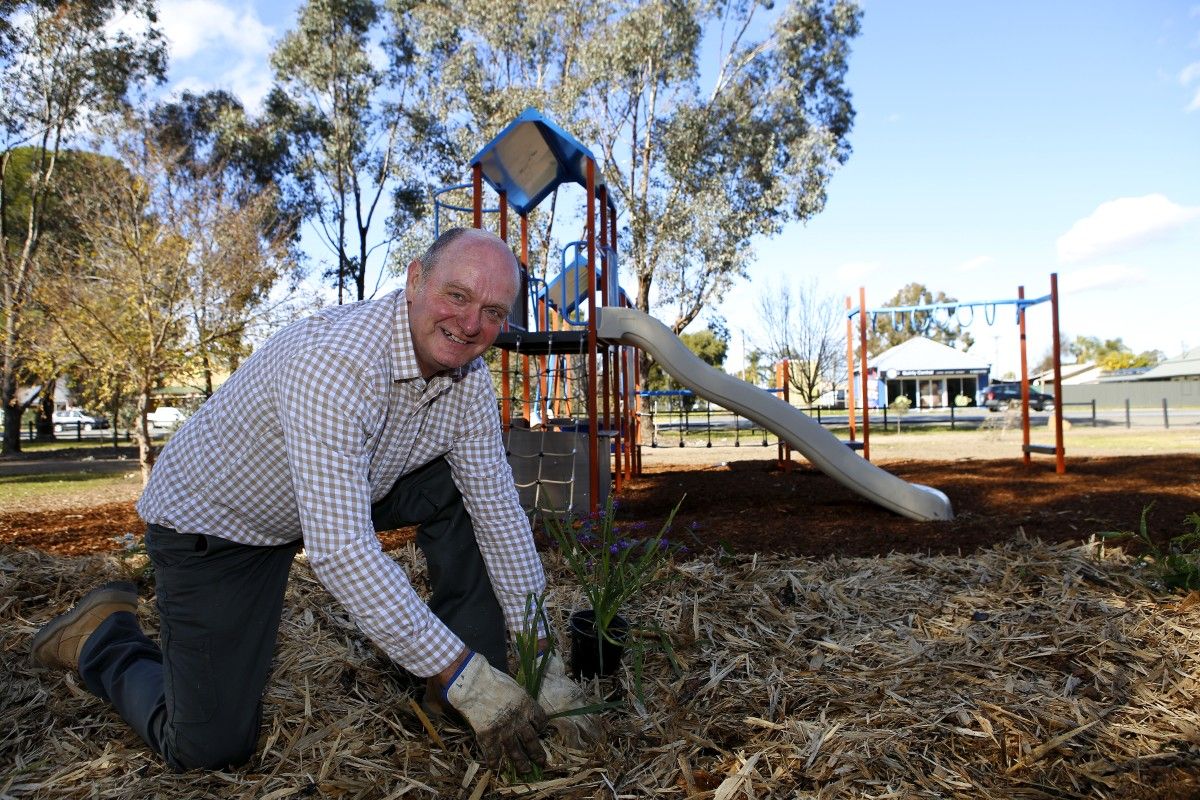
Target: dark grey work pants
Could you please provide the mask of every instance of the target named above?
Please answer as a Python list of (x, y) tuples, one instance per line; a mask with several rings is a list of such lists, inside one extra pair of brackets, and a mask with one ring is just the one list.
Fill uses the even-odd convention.
[[(155, 570), (161, 649), (141, 632), (133, 614), (121, 612), (108, 617), (87, 641), (81, 656), (80, 672), (89, 691), (110, 702), (135, 731), (176, 770), (237, 766), (249, 760), (255, 752), (262, 714), (261, 698), (270, 670), (290, 565), (301, 543), (269, 547), (246, 546), (213, 536), (180, 533), (151, 524), (145, 540)], [(402, 478), (372, 510), (376, 531), (419, 524), (417, 541), (427, 560), (432, 588), (431, 609), (471, 648), (503, 670), (506, 662), (505, 623), (476, 543), (472, 524), (444, 459), (439, 459)]]

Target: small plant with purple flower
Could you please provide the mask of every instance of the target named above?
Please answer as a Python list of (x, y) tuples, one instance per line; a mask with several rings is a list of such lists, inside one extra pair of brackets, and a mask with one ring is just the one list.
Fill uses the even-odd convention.
[(568, 515), (560, 517), (548, 516), (544, 518), (545, 529), (559, 549), (568, 567), (579, 583), (594, 613), (596, 631), (599, 636), (617, 644), (610, 631), (613, 619), (629, 600), (650, 587), (670, 580), (671, 574), (666, 568), (672, 557), (683, 549), (671, 543), (666, 536), (684, 499), (679, 501), (657, 533), (649, 536), (640, 536), (634, 532), (645, 525), (635, 524), (624, 528), (615, 521), (617, 502), (610, 497), (603, 511), (578, 519)]

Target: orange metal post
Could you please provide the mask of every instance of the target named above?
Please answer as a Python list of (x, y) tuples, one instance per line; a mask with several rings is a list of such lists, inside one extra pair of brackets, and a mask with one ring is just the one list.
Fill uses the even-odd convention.
[(640, 431), (641, 427), (641, 416), (640, 409), (643, 401), (639, 394), (641, 377), (640, 372), (640, 359), (635, 353), (633, 361), (633, 389), (636, 400), (636, 407), (634, 417), (634, 433), (633, 437), (634, 447), (634, 474), (640, 476), (642, 472), (641, 443)]
[(590, 512), (597, 513), (600, 490), (598, 460), (597, 369), (597, 343), (595, 277), (596, 252), (595, 229), (596, 189), (594, 160), (589, 157), (586, 161), (586, 232), (588, 281), (587, 390), (586, 400), (589, 424), (588, 440), (589, 464)]
[(1051, 304), (1054, 369), (1054, 388), (1056, 452), (1056, 474), (1065, 474), (1065, 450), (1063, 436), (1061, 365), (1061, 341), (1060, 336), (1057, 273), (1051, 273)]
[[(510, 352), (506, 349), (501, 349), (501, 358), (502, 391), (501, 406), (501, 422), (503, 431), (507, 432), (511, 426), (512, 414), (512, 393)], [(499, 235), (502, 240), (507, 241), (507, 226), (508, 208), (506, 192), (501, 191), (499, 195), (500, 222), (499, 220), (500, 231)], [(503, 327), (507, 331), (509, 326), (506, 320)], [(476, 210), (481, 207), (477, 203)]]
[[(600, 387), (603, 417), (602, 427), (607, 432), (611, 432), (613, 428), (610, 404), (610, 386), (615, 390), (614, 382), (615, 350), (605, 345), (598, 345), (598, 355), (602, 370)], [(610, 302), (608, 295), (608, 259), (604, 247), (607, 241), (606, 187), (600, 186), (596, 193), (599, 212), (599, 230), (598, 234), (599, 254), (599, 266), (600, 306), (608, 306)], [(615, 439), (603, 456), (611, 460), (611, 445)], [(620, 478), (616, 477), (616, 490), (620, 490)], [(594, 271), (589, 273), (589, 278), (595, 280)], [(614, 475), (619, 470), (611, 470)]]
[[(854, 376), (855, 371), (854, 364), (853, 329), (851, 316), (847, 313), (846, 320), (847, 352), (847, 370), (848, 368), (846, 398), (849, 432), (849, 441), (854, 442), (856, 438), (855, 401)], [(845, 302), (847, 312), (852, 309), (852, 299), (847, 295)]]
[(868, 358), (867, 353), (865, 287), (859, 287), (859, 307), (860, 351), (862, 394), (862, 436), (863, 446), (862, 451), (864, 459), (870, 461), (869, 440), (869, 400), (867, 366)]
[[(1019, 343), (1021, 386), (1023, 459), (1026, 465), (1031, 464), (1031, 455), (1029, 449), (1031, 441), (1029, 406), (1028, 364), (1027, 359), (1026, 312), (1024, 305), (1018, 304)], [(1018, 286), (1018, 300), (1023, 300), (1025, 296), (1024, 286)]]
[(625, 474), (626, 480), (632, 480), (633, 475), (632, 452), (633, 447), (634, 421), (632, 413), (635, 407), (636, 397), (631, 386), (630, 362), (636, 352), (631, 348), (624, 347), (620, 349), (621, 354), (621, 384), (624, 389), (625, 396), (623, 400), (624, 415), (621, 419), (623, 449), (621, 453), (622, 463)]
[[(532, 411), (530, 394), (531, 390), (530, 359), (528, 355), (522, 355), (521, 365), (523, 378), (523, 403), (522, 416), (527, 423), (531, 422)], [(520, 213), (520, 263), (525, 275), (528, 275), (529, 268), (528, 259), (528, 224), (527, 215)], [(524, 304), (528, 302), (527, 292), (519, 290), (518, 303)]]
[(478, 228), (482, 228), (482, 212), (483, 208), (482, 185), (482, 167), (480, 163), (474, 163), (472, 167), (473, 204), (473, 227)]
[[(784, 402), (790, 404), (790, 360), (784, 359), (781, 365), (781, 371), (782, 393)], [(782, 460), (782, 467), (785, 472), (790, 472), (792, 468), (792, 460), (791, 455), (792, 451), (790, 443), (785, 442), (781, 440)]]

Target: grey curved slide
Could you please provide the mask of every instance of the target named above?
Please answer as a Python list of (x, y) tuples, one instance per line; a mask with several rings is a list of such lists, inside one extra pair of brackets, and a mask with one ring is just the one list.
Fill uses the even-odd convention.
[(863, 459), (809, 416), (769, 393), (713, 368), (698, 358), (661, 322), (635, 309), (604, 307), (597, 310), (598, 336), (602, 339), (636, 346), (650, 352), (659, 364), (677, 380), (704, 398), (750, 419), (781, 437), (819, 469), (856, 493), (902, 516), (923, 521), (953, 519), (952, 505), (945, 494), (931, 487), (908, 483)]

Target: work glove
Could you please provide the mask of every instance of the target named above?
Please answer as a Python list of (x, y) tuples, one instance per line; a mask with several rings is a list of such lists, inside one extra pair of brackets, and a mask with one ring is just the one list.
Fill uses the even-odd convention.
[[(540, 657), (546, 660), (537, 702), (547, 715), (584, 707), (588, 703), (583, 687), (567, 676), (562, 659), (556, 653)], [(603, 740), (603, 729), (597, 714), (573, 714), (548, 720), (566, 746), (575, 749), (584, 749)]]
[(533, 763), (545, 767), (545, 754), (537, 737), (546, 724), (545, 714), (522, 687), (507, 675), (493, 668), (484, 657), (476, 653), (471, 653), (443, 692), (443, 698), (464, 717), (474, 732), (489, 765), (498, 770), (505, 756), (520, 775), (530, 773)]

